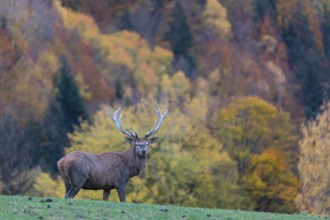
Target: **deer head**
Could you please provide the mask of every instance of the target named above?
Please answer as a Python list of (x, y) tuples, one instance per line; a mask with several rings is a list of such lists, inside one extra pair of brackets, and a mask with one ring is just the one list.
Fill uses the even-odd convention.
[(120, 112), (121, 108), (120, 107), (113, 113), (111, 108), (109, 114), (114, 123), (118, 130), (122, 132), (125, 136), (125, 140), (130, 144), (131, 144), (135, 151), (135, 153), (141, 157), (146, 157), (149, 145), (157, 141), (158, 137), (152, 137), (160, 128), (163, 122), (166, 117), (168, 112), (167, 110), (162, 114), (158, 107), (154, 109), (156, 112), (158, 117), (153, 128), (147, 133), (144, 136), (140, 137), (138, 135), (134, 130), (134, 132), (127, 130), (124, 129), (121, 124), (122, 113)]

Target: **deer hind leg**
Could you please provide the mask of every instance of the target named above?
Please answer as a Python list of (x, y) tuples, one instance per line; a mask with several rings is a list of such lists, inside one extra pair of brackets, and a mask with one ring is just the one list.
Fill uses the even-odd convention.
[(83, 186), (87, 180), (88, 179), (87, 176), (80, 176), (78, 172), (78, 175), (71, 171), (69, 179), (70, 181), (70, 187), (65, 196), (65, 198), (69, 198), (73, 199), (77, 194)]
[(65, 193), (66, 195), (71, 187), (71, 184), (69, 178), (68, 178), (65, 176), (63, 176), (63, 178), (65, 186)]
[(82, 186), (76, 185), (71, 185), (71, 186), (68, 192), (66, 193), (65, 198), (73, 199), (77, 194), (80, 190)]
[(103, 199), (104, 201), (108, 201), (109, 199), (110, 194), (111, 190), (109, 189), (104, 189), (103, 194)]
[(70, 187), (70, 188), (67, 193), (66, 192), (65, 198), (68, 198), (73, 199), (77, 194), (83, 186), (85, 183), (87, 179), (88, 178), (82, 179), (82, 178), (77, 181), (72, 181)]

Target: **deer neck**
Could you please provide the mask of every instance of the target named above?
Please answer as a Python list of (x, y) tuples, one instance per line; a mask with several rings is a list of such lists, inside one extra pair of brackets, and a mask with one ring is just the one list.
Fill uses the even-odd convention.
[(144, 169), (147, 161), (147, 159), (146, 157), (142, 157), (137, 154), (136, 153), (134, 147), (131, 148), (131, 149), (125, 152), (126, 157), (128, 162), (128, 166), (130, 171), (130, 177), (136, 176), (143, 172)]

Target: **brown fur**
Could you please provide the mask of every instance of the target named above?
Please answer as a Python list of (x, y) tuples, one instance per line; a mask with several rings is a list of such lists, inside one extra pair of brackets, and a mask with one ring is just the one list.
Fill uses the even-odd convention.
[(79, 151), (75, 151), (69, 154), (58, 161), (58, 168), (65, 182), (66, 192), (65, 198), (74, 198), (81, 188), (86, 189), (97, 190), (104, 189), (103, 200), (108, 200), (111, 189), (116, 189), (118, 193), (121, 202), (126, 202), (126, 185), (129, 179), (140, 174), (144, 169), (147, 160), (146, 157), (140, 156), (133, 145), (131, 149), (125, 152), (109, 152), (101, 154), (95, 154)]

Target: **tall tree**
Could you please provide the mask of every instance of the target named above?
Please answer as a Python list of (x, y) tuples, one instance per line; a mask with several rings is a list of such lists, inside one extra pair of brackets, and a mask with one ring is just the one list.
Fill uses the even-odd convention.
[(286, 28), (283, 29), (282, 34), (283, 39), (288, 49), (289, 61), (291, 66), (294, 71), (297, 80), (301, 86), (300, 93), (300, 98), (305, 104), (305, 114), (307, 118), (314, 118), (318, 113), (324, 98), (326, 82), (328, 81), (328, 73), (326, 70), (324, 60), (322, 56), (323, 43), (320, 40), (320, 31), (318, 22), (313, 14), (313, 11), (308, 1), (300, 1), (296, 3), (297, 8), (294, 12), (293, 18)]
[(290, 123), (289, 115), (285, 112), (277, 110), (275, 106), (257, 97), (252, 96), (248, 97), (236, 98), (224, 108), (219, 111), (216, 116), (215, 129), (217, 135), (233, 158), (237, 161), (240, 175), (243, 176), (248, 165), (250, 157), (254, 154), (258, 154), (269, 147), (277, 150), (287, 152), (286, 159), (291, 159), (291, 167), (294, 167), (295, 161), (294, 157), (296, 136), (293, 131), (294, 127)]
[(324, 2), (323, 5), (323, 19), (321, 25), (323, 35), (324, 53), (329, 61), (330, 61), (330, 4)]
[[(232, 157), (238, 163), (238, 168), (239, 182), (254, 203), (253, 210), (264, 210), (282, 212), (293, 211), (293, 199), (297, 191), (297, 179), (293, 176), (293, 171), (296, 166), (295, 149), (296, 136), (290, 123), (288, 114), (278, 110), (271, 104), (256, 97), (235, 98), (229, 105), (219, 111), (215, 120), (215, 132)], [(286, 152), (283, 155), (278, 152)], [(273, 184), (276, 179), (277, 184)]]
[(296, 211), (294, 200), (299, 187), (298, 177), (294, 176), (287, 163), (282, 153), (272, 149), (266, 149), (257, 155), (253, 155), (248, 167), (248, 174), (244, 178), (244, 186), (251, 195), (256, 204), (255, 210), (259, 211), (280, 212), (284, 212), (286, 213)]
[(41, 133), (42, 135), (41, 140), (42, 140), (39, 144), (39, 148), (36, 154), (39, 155), (38, 162), (42, 169), (52, 174), (58, 173), (57, 162), (60, 158), (64, 156), (64, 149), (69, 146), (69, 142), (67, 134), (68, 128), (66, 127), (67, 123), (64, 117), (64, 111), (60, 108), (60, 103), (56, 102), (53, 98), (50, 102), (49, 106), (44, 119), (42, 123), (42, 129)]
[(168, 41), (175, 56), (175, 60), (182, 58), (186, 59), (190, 65), (194, 67), (195, 63), (191, 50), (193, 46), (193, 36), (190, 29), (185, 12), (182, 7), (180, 1), (176, 1), (174, 9), (171, 13), (171, 17), (168, 24), (168, 28), (164, 36), (164, 40)]
[(135, 30), (134, 25), (133, 25), (130, 17), (130, 13), (128, 9), (129, 8), (125, 8), (125, 11), (124, 9), (123, 13), (120, 18), (120, 28), (121, 30), (125, 30), (134, 31)]
[(330, 162), (330, 150), (329, 146), (330, 140), (330, 103), (327, 103), (324, 107), (325, 111), (318, 115), (316, 119), (302, 126), (303, 139), (301, 140), (299, 145), (300, 149), (298, 168), (300, 176), (301, 184), (300, 192), (296, 199), (296, 202), (300, 210), (310, 211), (316, 214), (330, 214)]
[(305, 102), (305, 107), (304, 111), (307, 118), (315, 118), (320, 111), (321, 106), (325, 97), (323, 84), (324, 86), (328, 80), (329, 82), (328, 71), (325, 65), (322, 61), (322, 58), (314, 51), (309, 52), (304, 52), (304, 56), (300, 58), (300, 59), (296, 64), (294, 68), (295, 75), (297, 79), (301, 85), (301, 99)]
[(258, 21), (262, 21), (266, 15), (268, 15), (272, 18), (275, 18), (276, 8), (276, 1), (272, 0), (256, 0), (255, 3), (255, 20)]
[[(324, 53), (328, 63), (329, 66), (330, 62), (330, 3), (328, 2), (324, 2), (323, 5), (323, 10), (324, 8), (323, 15), (323, 19), (321, 25), (323, 36)], [(328, 71), (324, 75), (321, 80), (324, 93), (326, 101), (327, 100), (329, 100), (330, 96), (330, 79)]]
[(30, 156), (31, 148), (31, 144), (27, 136), (24, 132), (24, 127), (15, 119), (9, 115), (1, 115), (0, 120), (0, 144), (1, 148), (0, 153), (0, 194), (15, 195), (22, 194), (29, 190), (34, 182), (34, 176), (35, 172), (32, 169)]
[(79, 89), (68, 64), (66, 60), (63, 57), (62, 61), (62, 65), (59, 72), (56, 84), (57, 91), (56, 98), (63, 112), (65, 125), (69, 132), (73, 131), (74, 126), (79, 125), (79, 119), (87, 119), (87, 114), (85, 109), (84, 102), (79, 92)]

